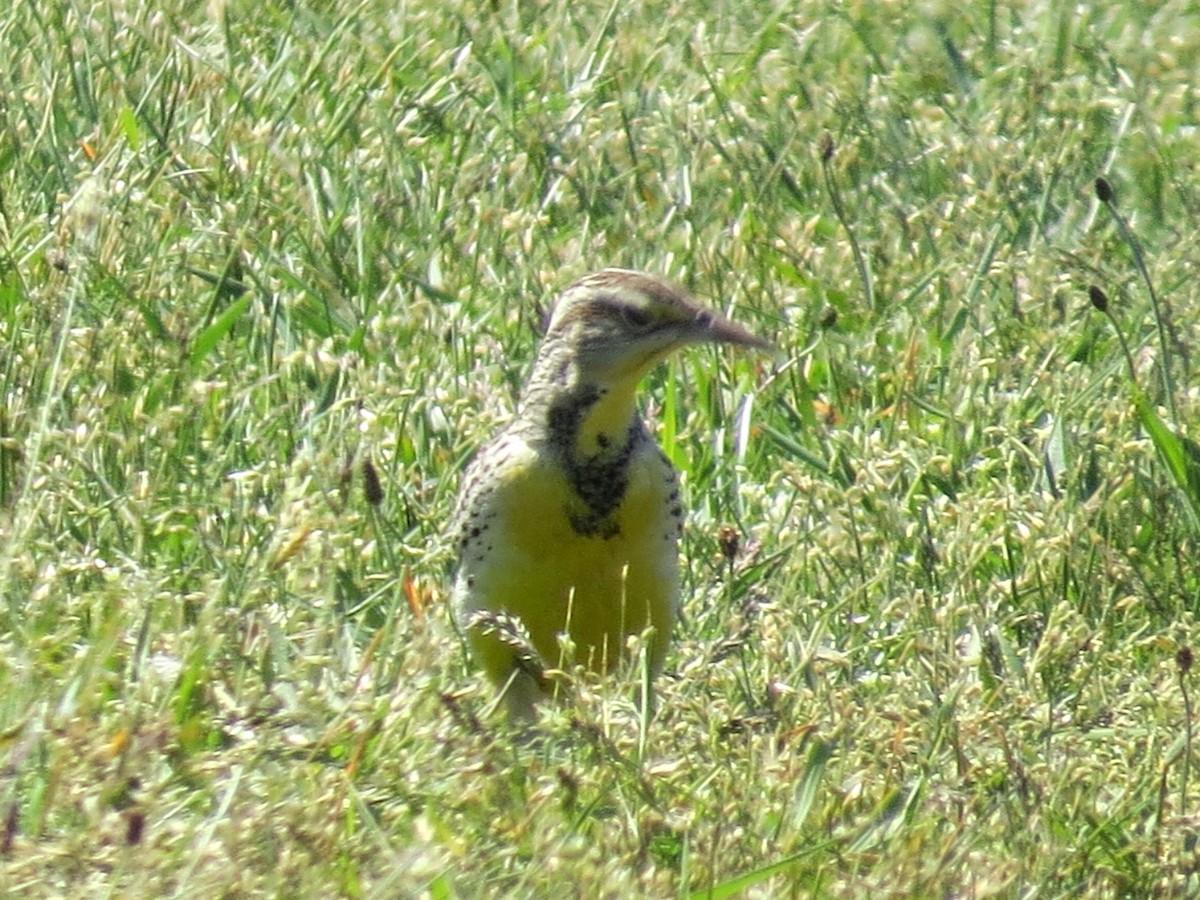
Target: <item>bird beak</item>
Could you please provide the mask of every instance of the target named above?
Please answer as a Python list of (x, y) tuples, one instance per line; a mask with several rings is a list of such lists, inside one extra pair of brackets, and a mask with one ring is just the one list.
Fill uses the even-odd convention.
[(777, 349), (771, 342), (761, 338), (734, 322), (708, 310), (703, 310), (696, 317), (690, 337), (692, 341), (731, 344), (771, 352)]

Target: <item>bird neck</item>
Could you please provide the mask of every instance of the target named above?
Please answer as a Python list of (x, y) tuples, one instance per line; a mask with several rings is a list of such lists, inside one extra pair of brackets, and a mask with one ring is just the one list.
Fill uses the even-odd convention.
[(577, 503), (568, 513), (573, 527), (581, 535), (609, 538), (620, 531), (612, 516), (622, 501), (628, 482), (630, 464), (639, 442), (647, 437), (636, 407), (637, 372), (600, 384), (584, 377), (571, 354), (550, 348), (539, 357), (517, 416), (518, 428), (544, 442), (559, 460), (575, 493)]
[(636, 393), (640, 372), (600, 383), (586, 378), (569, 354), (550, 352), (539, 357), (521, 405), (520, 417), (535, 426), (546, 429), (550, 440), (575, 464), (598, 462), (618, 457), (626, 450), (631, 432), (640, 422), (637, 414)]
[(640, 421), (637, 412), (634, 382), (630, 383), (607, 384), (603, 386), (590, 386), (583, 395), (596, 397), (582, 412), (575, 432), (574, 453), (577, 460), (613, 458), (623, 453), (631, 437), (631, 432)]

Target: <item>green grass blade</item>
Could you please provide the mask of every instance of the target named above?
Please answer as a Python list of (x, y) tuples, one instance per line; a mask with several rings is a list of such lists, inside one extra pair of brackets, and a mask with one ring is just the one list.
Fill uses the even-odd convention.
[(192, 365), (199, 365), (211, 354), (222, 339), (226, 337), (240, 318), (246, 313), (253, 299), (247, 296), (234, 301), (207, 327), (196, 336), (192, 343), (189, 358)]
[(1195, 531), (1200, 532), (1200, 448), (1191, 440), (1172, 431), (1158, 415), (1149, 399), (1140, 390), (1135, 393), (1135, 408), (1174, 484), (1182, 497), (1188, 520)]

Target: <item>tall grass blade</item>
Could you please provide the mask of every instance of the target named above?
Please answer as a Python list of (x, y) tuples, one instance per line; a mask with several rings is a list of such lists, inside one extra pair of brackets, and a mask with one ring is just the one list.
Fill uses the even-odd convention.
[(207, 327), (198, 334), (193, 342), (189, 358), (192, 365), (199, 365), (209, 356), (220, 342), (232, 329), (237, 322), (247, 311), (252, 301), (248, 295), (233, 302)]
[(1189, 523), (1196, 532), (1200, 533), (1200, 446), (1188, 438), (1173, 432), (1159, 416), (1145, 394), (1139, 390), (1135, 394), (1135, 408), (1183, 500)]

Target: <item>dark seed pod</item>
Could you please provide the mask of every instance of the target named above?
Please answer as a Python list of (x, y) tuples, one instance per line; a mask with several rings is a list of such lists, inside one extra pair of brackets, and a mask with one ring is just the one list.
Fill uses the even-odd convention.
[(717, 536), (718, 544), (723, 555), (727, 562), (732, 563), (736, 558), (740, 549), (740, 536), (738, 532), (734, 527), (727, 525), (723, 525), (718, 529)]
[(1105, 292), (1098, 285), (1091, 285), (1088, 289), (1089, 298), (1094, 308), (1103, 313), (1108, 311), (1109, 300)]
[(824, 132), (820, 140), (819, 149), (820, 156), (823, 162), (827, 162), (831, 160), (835, 150), (835, 145), (832, 136), (829, 132)]
[(384, 496), (380, 478), (373, 464), (369, 458), (364, 458), (361, 466), (363, 478), (363, 490), (366, 501), (372, 506), (378, 506), (382, 503)]
[(1095, 190), (1097, 198), (1103, 203), (1111, 203), (1115, 201), (1115, 197), (1113, 189), (1108, 180), (1103, 177), (1097, 177), (1094, 183)]
[(1185, 645), (1179, 648), (1176, 654), (1176, 662), (1181, 674), (1186, 675), (1192, 667), (1194, 660), (1193, 650), (1189, 646)]
[(126, 844), (130, 846), (138, 845), (142, 843), (145, 827), (145, 812), (136, 809), (129, 812), (126, 819)]

